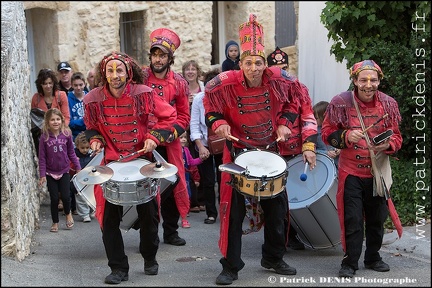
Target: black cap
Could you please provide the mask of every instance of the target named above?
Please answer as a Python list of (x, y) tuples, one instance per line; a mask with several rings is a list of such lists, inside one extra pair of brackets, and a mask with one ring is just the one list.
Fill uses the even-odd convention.
[(67, 62), (60, 62), (57, 67), (58, 72), (59, 71), (62, 70), (66, 70), (71, 71), (72, 69), (69, 63)]
[(288, 65), (288, 55), (278, 47), (276, 47), (275, 51), (274, 51), (267, 57), (268, 67), (270, 67), (276, 65), (284, 64)]

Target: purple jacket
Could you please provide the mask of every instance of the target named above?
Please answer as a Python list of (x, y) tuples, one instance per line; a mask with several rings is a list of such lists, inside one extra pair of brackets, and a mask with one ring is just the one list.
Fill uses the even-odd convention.
[(71, 162), (73, 163), (77, 170), (80, 170), (81, 168), (79, 160), (75, 153), (73, 144), (72, 133), (68, 136), (61, 133), (56, 137), (49, 131), (49, 138), (47, 142), (45, 133), (41, 135), (39, 145), (39, 169), (40, 177), (46, 177), (47, 173), (61, 175), (69, 172)]

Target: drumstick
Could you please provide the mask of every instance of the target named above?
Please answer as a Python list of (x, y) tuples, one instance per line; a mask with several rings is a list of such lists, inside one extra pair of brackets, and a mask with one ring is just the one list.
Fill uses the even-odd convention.
[(251, 149), (255, 149), (259, 151), (261, 150), (259, 149), (258, 148), (243, 141), (238, 138), (235, 137), (231, 135), (228, 135), (228, 137), (235, 141), (240, 143), (244, 145), (248, 148)]
[(377, 124), (381, 121), (387, 117), (388, 117), (388, 113), (384, 115), (372, 124), (366, 128), (362, 131), (363, 134), (368, 130), (373, 127), (373, 126)]
[(266, 146), (266, 150), (267, 149), (272, 146), (278, 142), (282, 139), (282, 137), (278, 137), (277, 139), (270, 144)]
[(144, 152), (146, 149), (144, 148), (142, 149), (137, 151), (125, 156), (120, 155), (120, 158), (116, 161), (121, 161), (127, 158), (129, 158), (136, 155), (137, 154)]
[(300, 180), (302, 181), (306, 181), (307, 177), (307, 174), (306, 174), (308, 166), (309, 163), (306, 161), (303, 173), (300, 175)]

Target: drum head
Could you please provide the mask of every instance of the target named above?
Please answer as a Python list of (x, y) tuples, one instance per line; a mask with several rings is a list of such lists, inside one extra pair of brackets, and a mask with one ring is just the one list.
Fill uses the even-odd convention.
[(317, 162), (316, 166), (311, 172), (308, 167), (306, 173), (308, 178), (304, 181), (300, 181), (300, 175), (303, 174), (305, 165), (301, 154), (288, 161), (288, 173), (286, 188), (288, 195), (288, 200), (290, 209), (298, 209), (306, 207), (310, 205), (327, 193), (332, 186), (337, 176), (336, 166), (331, 158), (324, 154), (316, 153)]
[(147, 178), (140, 173), (140, 168), (146, 165), (152, 163), (144, 159), (135, 159), (128, 162), (111, 162), (106, 165), (113, 170), (114, 174), (110, 181), (125, 182), (141, 180)]
[(249, 175), (255, 177), (259, 178), (265, 176), (270, 178), (281, 174), (285, 172), (287, 168), (287, 163), (284, 158), (277, 154), (269, 151), (246, 151), (239, 154), (235, 159), (234, 163), (245, 168), (249, 171)]

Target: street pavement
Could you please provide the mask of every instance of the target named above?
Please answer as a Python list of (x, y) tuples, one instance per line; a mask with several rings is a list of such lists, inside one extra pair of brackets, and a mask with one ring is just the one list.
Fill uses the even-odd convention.
[[(384, 242), (390, 243), (382, 247), (381, 252), (384, 261), (390, 265), (391, 271), (383, 273), (365, 269), (361, 258), (359, 264), (359, 269), (353, 279), (337, 278), (343, 253), (340, 244), (325, 249), (287, 250), (284, 259), (287, 263), (297, 269), (297, 275), (293, 276), (278, 275), (272, 270), (262, 268), (260, 265), (263, 230), (243, 236), (242, 258), (246, 265), (239, 273), (239, 279), (229, 286), (238, 287), (284, 287), (288, 286), (301, 287), (347, 287), (351, 286), (374, 287), (378, 286), (401, 287), (431, 287), (431, 266), (430, 223), (413, 227), (404, 227), (404, 233), (401, 239), (397, 239), (395, 232), (386, 234)], [(104, 283), (104, 279), (110, 272), (101, 237), (99, 225), (95, 219), (88, 223), (82, 223), (78, 216), (74, 216), (75, 224), (72, 230), (66, 230), (64, 217), (62, 215), (58, 234), (49, 232), (51, 221), (49, 206), (45, 204), (41, 205), (40, 229), (36, 231), (29, 256), (21, 262), (2, 255), (1, 276), (1, 287), (45, 286), (89, 287), (112, 286)], [(179, 228), (180, 236), (186, 239), (187, 245), (178, 247), (166, 244), (161, 241), (157, 257), (159, 264), (159, 274), (155, 276), (144, 275), (143, 260), (138, 251), (139, 239), (138, 231), (132, 229), (123, 233), (125, 248), (130, 264), (129, 280), (117, 285), (127, 287), (138, 286), (167, 287), (216, 286), (215, 279), (222, 269), (219, 260), (221, 256), (217, 244), (219, 236), (219, 219), (213, 224), (204, 224), (205, 212), (190, 213), (189, 220), (192, 225), (189, 229)], [(162, 240), (162, 229), (160, 225), (159, 234)], [(245, 227), (249, 224), (247, 218), (244, 223)]]

